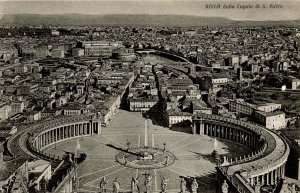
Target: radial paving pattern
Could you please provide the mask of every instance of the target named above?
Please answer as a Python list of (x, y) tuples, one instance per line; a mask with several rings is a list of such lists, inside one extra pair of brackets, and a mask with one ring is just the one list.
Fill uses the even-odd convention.
[[(186, 178), (188, 191), (192, 178), (196, 177), (199, 184), (199, 192), (214, 192), (215, 182), (215, 163), (211, 155), (214, 147), (214, 140), (207, 136), (192, 135), (187, 133), (177, 132), (152, 124), (150, 120), (148, 122), (149, 128), (147, 156), (147, 159), (143, 159), (144, 147), (145, 142), (144, 135), (144, 120), (140, 113), (135, 113), (123, 111), (119, 111), (111, 122), (108, 127), (102, 128), (102, 134), (80, 139), (81, 151), (87, 154), (87, 158), (80, 167), (79, 172), (81, 192), (99, 192), (99, 183), (104, 176), (108, 181), (108, 190), (111, 190), (113, 181), (116, 177), (121, 183), (121, 192), (130, 192), (131, 177), (138, 177), (138, 185), (141, 191), (145, 191), (145, 174), (150, 174), (153, 178), (153, 182), (151, 188), (151, 192), (160, 192), (161, 178), (166, 177), (169, 179), (167, 187), (168, 192), (179, 192), (179, 181), (181, 176)], [(226, 141), (218, 141), (217, 150), (218, 154), (232, 154), (237, 156), (246, 154), (251, 151), (243, 146)], [(44, 150), (48, 153), (63, 156), (67, 150), (69, 152), (74, 152), (76, 144), (76, 140), (68, 140), (49, 147)]]
[(162, 168), (167, 167), (175, 163), (175, 156), (170, 152), (166, 150), (157, 148), (146, 148), (142, 147), (144, 148), (130, 148), (127, 150), (121, 151), (117, 154), (116, 159), (117, 162), (127, 167), (138, 169), (150, 170), (151, 169), (158, 169)]

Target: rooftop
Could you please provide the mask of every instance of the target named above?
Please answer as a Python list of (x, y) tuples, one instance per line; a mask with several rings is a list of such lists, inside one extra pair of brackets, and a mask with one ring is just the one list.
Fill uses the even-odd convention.
[(285, 113), (281, 111), (268, 112), (260, 111), (255, 111), (258, 113), (264, 116), (269, 117), (280, 115), (285, 115)]

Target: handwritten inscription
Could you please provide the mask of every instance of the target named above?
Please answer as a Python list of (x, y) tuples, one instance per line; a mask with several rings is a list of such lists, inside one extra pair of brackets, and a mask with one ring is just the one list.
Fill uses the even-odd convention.
[(251, 9), (279, 9), (283, 8), (283, 5), (279, 4), (220, 4), (216, 3), (218, 4), (206, 4), (205, 7), (207, 9), (244, 9), (242, 10)]

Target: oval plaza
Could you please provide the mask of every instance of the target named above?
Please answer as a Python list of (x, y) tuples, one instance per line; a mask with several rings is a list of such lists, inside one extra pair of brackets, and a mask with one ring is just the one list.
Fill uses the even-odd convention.
[[(285, 177), (285, 165), (290, 151), (288, 146), (281, 136), (263, 127), (258, 125), (237, 120), (214, 115), (204, 115), (193, 117), (191, 130), (194, 135), (205, 135), (231, 141), (247, 147), (253, 151), (248, 155), (231, 158), (224, 156), (217, 165), (217, 173), (218, 177), (219, 191), (222, 192), (230, 190), (236, 192), (256, 192), (262, 186), (267, 185), (276, 186), (281, 179)], [(59, 119), (48, 122), (41, 123), (29, 128), (23, 135), (27, 147), (24, 151), (33, 156), (36, 156), (47, 160), (58, 161), (63, 158), (45, 154), (41, 151), (48, 146), (70, 139), (95, 135), (101, 135), (101, 120), (94, 116), (84, 116), (74, 116), (60, 120)], [(227, 188), (223, 188), (225, 183)]]

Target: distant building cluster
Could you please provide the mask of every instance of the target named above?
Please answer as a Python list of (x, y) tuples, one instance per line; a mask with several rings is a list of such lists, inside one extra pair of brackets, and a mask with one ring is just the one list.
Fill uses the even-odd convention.
[(152, 65), (146, 65), (141, 68), (136, 70), (137, 72), (137, 77), (134, 83), (130, 89), (130, 91), (128, 97), (131, 112), (132, 111), (145, 112), (156, 109), (157, 111), (159, 98), (158, 97), (158, 91), (156, 85), (155, 74), (154, 76), (153, 70), (154, 70)]

